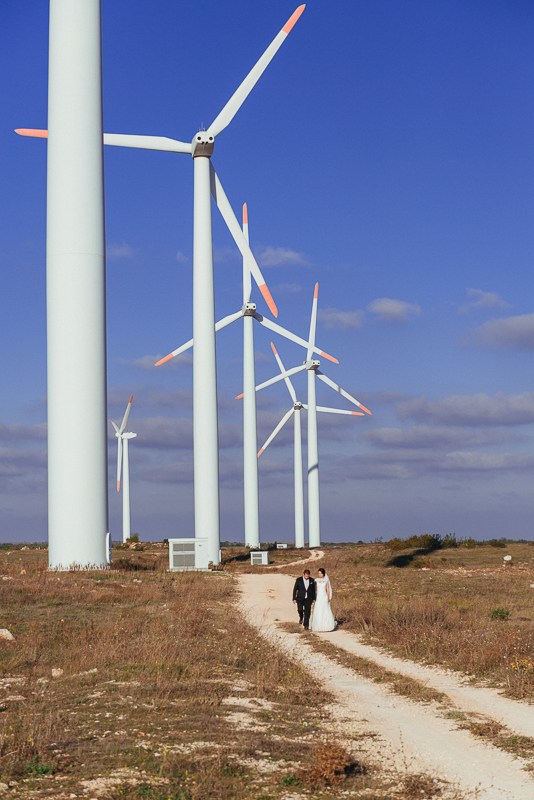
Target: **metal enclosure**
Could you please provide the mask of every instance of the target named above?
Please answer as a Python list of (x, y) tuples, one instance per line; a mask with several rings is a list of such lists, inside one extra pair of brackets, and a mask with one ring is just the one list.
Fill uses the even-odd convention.
[(264, 565), (269, 564), (269, 551), (253, 551), (250, 553), (251, 559), (251, 565)]
[(209, 563), (208, 538), (181, 538), (179, 539), (169, 539), (169, 570), (207, 570)]

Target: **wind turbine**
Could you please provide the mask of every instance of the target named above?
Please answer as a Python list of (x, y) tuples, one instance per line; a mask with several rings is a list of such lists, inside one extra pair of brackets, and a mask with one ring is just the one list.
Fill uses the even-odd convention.
[[(302, 549), (305, 545), (304, 514), (302, 452), (301, 418), (300, 413), (303, 408), (308, 410), (308, 405), (301, 403), (297, 398), (296, 392), (278, 353), (272, 341), (271, 346), (292, 400), (293, 405), (280, 421), (257, 454), (258, 459), (268, 446), (282, 429), (292, 416), (294, 420), (294, 483), (295, 527), (295, 546)], [(334, 409), (327, 407), (317, 406), (316, 410), (321, 412), (363, 416), (363, 412), (357, 412), (348, 410)]]
[[(219, 537), (219, 492), (217, 403), (212, 233), (210, 192), (213, 196), (242, 253), (251, 260), (250, 270), (257, 281), (256, 264), (211, 163), (215, 139), (230, 123), (304, 11), (305, 5), (301, 5), (295, 11), (209, 127), (196, 133), (191, 144), (166, 137), (119, 134), (103, 134), (103, 144), (190, 154), (194, 161), (193, 300), (193, 331), (195, 342), (195, 356), (193, 366), (194, 489), (195, 523), (195, 536), (208, 537), (208, 559), (215, 564), (220, 562)], [(258, 286), (276, 317), (277, 311), (265, 284)], [(19, 129), (21, 135), (46, 137), (46, 131)], [(225, 213), (230, 213), (230, 222)]]
[[(106, 318), (102, 100), (102, 49), (101, 0), (50, 0), (48, 94), (47, 202), (46, 253), (48, 442), (48, 512), (49, 568), (57, 569), (105, 567), (108, 560), (106, 541), (108, 537), (106, 382)], [(84, 423), (79, 427), (74, 450), (71, 431), (65, 422), (74, 407)], [(35, 131), (28, 135), (47, 136), (47, 131)]]
[[(292, 368), (256, 387), (257, 391), (304, 370), (308, 372), (308, 468), (308, 509), (309, 547), (315, 547), (320, 546), (320, 519), (317, 422), (317, 413), (315, 376), (367, 413), (372, 414), (368, 409), (319, 370), (320, 361), (312, 358), (315, 347), (315, 339), (317, 312), (318, 282), (315, 287), (307, 349), (307, 360), (300, 366)], [(323, 412), (340, 413), (336, 410), (320, 407)]]
[(118, 440), (117, 481), (117, 492), (120, 492), (121, 476), (121, 466), (123, 466), (123, 541), (124, 544), (131, 535), (130, 514), (130, 492), (129, 469), (129, 440), (135, 438), (138, 434), (125, 431), (133, 399), (133, 394), (129, 401), (123, 419), (119, 428), (113, 420), (110, 420), (115, 430), (115, 434)]
[[(279, 325), (265, 318), (256, 312), (256, 304), (250, 301), (252, 287), (251, 280), (251, 259), (243, 255), (243, 304), (240, 310), (224, 318), (215, 324), (216, 332), (236, 321), (243, 318), (243, 385), (244, 393), (239, 397), (243, 399), (244, 475), (244, 501), (245, 543), (253, 548), (260, 544), (259, 521), (257, 443), (254, 343), (253, 319), (265, 327), (306, 348), (307, 342)], [(168, 355), (157, 362), (156, 367), (184, 352), (193, 346), (195, 339), (191, 339)], [(243, 206), (243, 233), (245, 241), (249, 244), (248, 210), (246, 202)], [(337, 364), (336, 359), (314, 346), (314, 351)], [(266, 286), (263, 276), (257, 267), (262, 285)]]

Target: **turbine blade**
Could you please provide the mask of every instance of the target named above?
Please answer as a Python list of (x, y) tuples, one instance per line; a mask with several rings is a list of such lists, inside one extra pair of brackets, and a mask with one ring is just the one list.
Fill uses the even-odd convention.
[(257, 392), (258, 391), (264, 388), (288, 377), (292, 375), (305, 370), (307, 366), (303, 365), (302, 366), (296, 367), (286, 371), (279, 375), (255, 387)]
[(113, 420), (110, 420), (115, 430), (116, 434), (120, 433), (119, 432), (119, 428)]
[(291, 408), (284, 416), (273, 431), (264, 444), (258, 453), (258, 459), (286, 423), (290, 419), (294, 412), (294, 408)]
[(365, 416), (364, 412), (358, 412), (347, 410), (338, 409), (334, 409), (329, 407), (316, 406), (316, 410), (320, 412), (340, 414), (347, 415), (354, 415)]
[[(243, 303), (244, 305), (250, 301), (251, 293), (251, 273), (246, 259), (243, 256)], [(249, 244), (248, 210), (246, 203), (243, 204), (243, 235), (248, 246)]]
[(330, 379), (325, 376), (321, 371), (317, 369), (316, 372), (317, 377), (347, 399), (361, 408), (362, 410), (371, 415), (371, 412), (364, 406), (344, 390), (337, 384)]
[[(104, 133), (103, 140), (104, 145), (109, 145), (127, 147), (142, 149), (147, 149), (178, 153), (191, 154), (191, 144), (186, 143), (166, 137), (119, 134), (112, 134)], [(48, 131), (39, 129), (14, 129), (19, 135), (37, 138), (48, 138)]]
[(182, 142), (168, 137), (104, 133), (103, 141), (104, 145), (108, 145), (125, 147), (143, 149), (156, 150), (168, 152), (191, 154), (191, 144)]
[(117, 472), (117, 490), (119, 493), (120, 489), (121, 470), (122, 462), (122, 438), (120, 435), (118, 438), (118, 449)]
[(24, 129), (15, 129), (16, 133), (22, 136), (37, 138), (48, 138), (48, 131), (45, 129)]
[[(194, 340), (192, 339), (187, 342), (157, 362), (154, 366), (159, 366), (171, 359), (184, 352), (193, 346)], [(238, 311), (222, 319), (215, 324), (215, 331), (217, 332), (243, 316), (243, 310), (241, 309)]]
[(246, 267), (252, 274), (272, 314), (276, 317), (278, 316), (278, 311), (265, 282), (264, 278), (240, 226), (212, 164), (210, 163), (211, 185), (211, 191), (215, 201), (231, 234), (243, 257), (246, 261)]
[(316, 283), (314, 292), (314, 296), (312, 304), (312, 312), (310, 322), (309, 338), (308, 342), (307, 355), (307, 360), (311, 359), (315, 344), (316, 323), (317, 317), (318, 288), (318, 283)]
[(217, 136), (227, 127), (241, 106), (292, 29), (304, 10), (305, 5), (300, 5), (257, 62), (208, 129), (208, 133)]
[(123, 433), (126, 427), (127, 422), (131, 407), (133, 399), (133, 395), (132, 394), (129, 401), (119, 430), (119, 434)]
[[(289, 377), (285, 377), (285, 382), (291, 397), (294, 403), (297, 402), (296, 394), (292, 383)], [(285, 368), (277, 351), (272, 341), (271, 346), (281, 372), (282, 373), (286, 372)]]
[[(308, 348), (308, 342), (268, 319), (257, 313), (254, 316), (257, 321), (269, 329), (300, 345), (306, 349)], [(339, 363), (338, 360), (316, 347), (314, 347), (313, 352), (317, 353), (323, 357), (337, 364)]]

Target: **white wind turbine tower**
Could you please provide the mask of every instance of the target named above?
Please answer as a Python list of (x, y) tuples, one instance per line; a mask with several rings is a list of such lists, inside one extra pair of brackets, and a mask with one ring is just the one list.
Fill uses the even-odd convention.
[[(67, 569), (74, 564), (82, 568), (104, 567), (107, 561), (108, 500), (107, 493), (106, 324), (102, 99), (101, 0), (50, 0), (49, 33), (48, 115), (46, 259), (48, 440), (48, 516), (49, 568)], [(74, 408), (84, 424), (78, 428), (76, 445), (73, 449), (71, 429), (65, 423)], [(47, 136), (47, 131), (27, 131), (27, 135)]]
[[(319, 547), (321, 542), (320, 535), (319, 477), (317, 423), (317, 412), (315, 376), (367, 413), (372, 414), (369, 410), (319, 370), (320, 361), (311, 358), (315, 349), (315, 337), (317, 313), (318, 283), (316, 284), (314, 294), (307, 351), (307, 359), (303, 365), (288, 370), (256, 387), (257, 391), (304, 370), (308, 371), (308, 402), (307, 406), (308, 416), (308, 506), (309, 547)], [(333, 413), (340, 413), (336, 410), (320, 407), (322, 411)]]
[(123, 542), (124, 544), (131, 535), (130, 510), (130, 491), (129, 468), (129, 440), (135, 438), (138, 434), (125, 431), (133, 399), (131, 395), (121, 424), (119, 428), (113, 420), (110, 420), (115, 430), (115, 434), (118, 440), (117, 481), (117, 492), (120, 492), (121, 482), (121, 465), (123, 469), (123, 479), (122, 483), (123, 495)]
[[(301, 419), (300, 414), (302, 408), (308, 409), (308, 405), (301, 403), (297, 398), (296, 392), (278, 353), (273, 343), (271, 342), (272, 349), (292, 400), (293, 405), (280, 421), (268, 438), (258, 453), (258, 459), (268, 446), (293, 415), (294, 422), (294, 483), (295, 517), (295, 546), (302, 549), (305, 544), (303, 483)], [(348, 410), (334, 409), (328, 407), (316, 406), (316, 411), (330, 413), (364, 416), (363, 412), (356, 412)]]
[[(120, 134), (104, 134), (104, 144), (188, 154), (194, 159), (193, 300), (193, 332), (196, 345), (193, 369), (194, 484), (195, 535), (208, 538), (208, 559), (215, 564), (220, 562), (219, 539), (219, 495), (217, 398), (212, 233), (210, 192), (214, 194), (216, 201), (224, 216), (219, 199), (226, 199), (222, 187), (210, 161), (216, 137), (228, 126), (303, 12), (305, 5), (301, 5), (295, 11), (206, 131), (202, 130), (195, 134), (191, 144), (166, 137)], [(253, 276), (255, 263), (238, 224), (239, 236), (238, 245), (250, 260)], [(19, 128), (20, 135), (45, 137), (47, 132)], [(275, 316), (276, 308), (265, 285), (259, 286)], [(61, 0), (64, 5), (69, 5), (68, 0)], [(84, 134), (80, 130), (81, 142)]]
[[(256, 281), (260, 287), (266, 285), (260, 270), (253, 258), (248, 256), (247, 251), (243, 251), (243, 304), (240, 310), (222, 319), (215, 324), (215, 333), (243, 317), (244, 324), (243, 339), (243, 383), (244, 393), (235, 399), (243, 398), (244, 474), (244, 499), (245, 543), (251, 547), (256, 547), (260, 544), (259, 523), (256, 406), (255, 387), (254, 337), (253, 324), (254, 319), (265, 327), (306, 348), (309, 343), (287, 330), (256, 312), (256, 304), (250, 301), (252, 285), (251, 280), (251, 273), (256, 277)], [(219, 197), (218, 201), (224, 209), (225, 219), (235, 220), (228, 226), (237, 244), (241, 241), (234, 227), (238, 224), (230, 205), (225, 195), (224, 201)], [(194, 346), (193, 338), (156, 363), (156, 367)], [(243, 239), (249, 246), (248, 215), (247, 204), (243, 205)], [(314, 351), (337, 364), (336, 359), (314, 346)]]

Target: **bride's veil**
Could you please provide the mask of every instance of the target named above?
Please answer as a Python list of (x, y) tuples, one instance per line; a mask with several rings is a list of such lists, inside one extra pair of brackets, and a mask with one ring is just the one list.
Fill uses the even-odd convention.
[(325, 578), (330, 591), (330, 600), (331, 600), (333, 595), (331, 582), (330, 581), (328, 574), (325, 573)]

